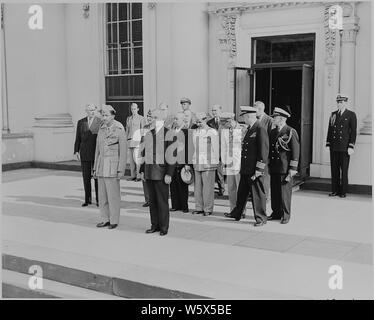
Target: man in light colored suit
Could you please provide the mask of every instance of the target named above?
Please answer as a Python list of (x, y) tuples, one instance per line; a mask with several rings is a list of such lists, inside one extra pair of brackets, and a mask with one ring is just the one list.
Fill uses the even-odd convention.
[(94, 172), (94, 176), (98, 177), (99, 191), (99, 199), (102, 222), (96, 225), (100, 228), (108, 226), (109, 229), (113, 229), (118, 226), (120, 214), (120, 178), (124, 176), (127, 152), (127, 146), (125, 132), (123, 125), (114, 119), (115, 115), (115, 111), (111, 105), (104, 105), (102, 108), (102, 119), (103, 123), (99, 130), (95, 155)]
[[(95, 104), (87, 104), (85, 109), (87, 117), (80, 119), (77, 124), (76, 137), (74, 147), (74, 152), (78, 160), (81, 161), (81, 165), (85, 196), (85, 200), (82, 206), (85, 207), (92, 203), (92, 192), (91, 186), (92, 170), (94, 163), (97, 134), (102, 120), (95, 116), (96, 108)], [(96, 204), (98, 207), (98, 183), (95, 178), (95, 184)]]

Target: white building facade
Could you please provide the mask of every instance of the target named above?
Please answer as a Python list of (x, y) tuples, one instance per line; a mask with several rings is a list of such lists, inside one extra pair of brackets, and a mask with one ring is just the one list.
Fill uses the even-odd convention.
[(224, 111), (237, 111), (240, 104), (263, 100), (269, 113), (276, 105), (289, 104), (294, 115), (292, 123), (300, 133), (306, 176), (330, 178), (329, 151), (325, 148), (328, 120), (331, 112), (336, 109), (335, 97), (340, 90), (350, 96), (351, 109), (357, 113), (358, 131), (355, 153), (351, 158), (349, 177), (351, 184), (371, 185), (372, 102), (371, 97), (371, 2), (340, 2), (343, 10), (343, 32), (331, 30), (328, 24), (330, 3), (316, 2), (261, 3), (203, 3), (83, 4), (42, 4), (43, 29), (31, 30), (28, 24), (30, 18), (29, 5), (19, 4), (5, 4), (2, 8), (2, 115), (3, 134), (2, 155), (3, 164), (35, 161), (52, 162), (71, 160), (73, 156), (73, 146), (76, 122), (84, 116), (84, 105), (90, 102), (97, 104), (110, 103), (117, 109), (119, 120), (123, 121), (128, 113), (128, 105), (135, 100), (143, 113), (165, 101), (173, 113), (180, 110), (179, 99), (186, 96), (192, 100), (192, 110), (208, 112), (214, 104), (222, 105)]

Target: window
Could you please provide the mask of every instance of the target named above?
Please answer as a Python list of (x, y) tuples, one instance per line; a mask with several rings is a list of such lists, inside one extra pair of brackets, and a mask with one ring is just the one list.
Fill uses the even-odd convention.
[(142, 3), (107, 3), (105, 15), (106, 17), (106, 42), (105, 46), (106, 54), (106, 75), (105, 79), (106, 91), (106, 101), (115, 108), (117, 113), (116, 119), (125, 125), (126, 119), (130, 112), (130, 105), (134, 102), (138, 104), (140, 113), (143, 114), (143, 47), (142, 24)]

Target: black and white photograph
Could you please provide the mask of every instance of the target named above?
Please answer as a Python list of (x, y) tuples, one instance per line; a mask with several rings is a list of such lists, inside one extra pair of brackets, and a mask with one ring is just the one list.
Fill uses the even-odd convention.
[(134, 319), (146, 316), (177, 318), (204, 314), (229, 316), (235, 313), (235, 300), (374, 300), (374, 225), (372, 205), (373, 5), (370, 1), (261, 1), (209, 2), (205, 1), (109, 2), (24, 2), (4, 1), (1, 5), (1, 89), (2, 156), (0, 236), (1, 266), (1, 299), (6, 300), (137, 300)]

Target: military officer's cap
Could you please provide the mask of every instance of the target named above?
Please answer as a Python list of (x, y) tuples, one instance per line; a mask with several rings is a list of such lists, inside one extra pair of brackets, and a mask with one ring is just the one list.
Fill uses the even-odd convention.
[(180, 103), (180, 104), (184, 103), (188, 103), (191, 104), (191, 100), (188, 98), (181, 98)]
[(338, 93), (336, 99), (336, 101), (348, 101), (349, 98), (348, 95), (342, 93)]
[(257, 109), (251, 106), (240, 106), (240, 111), (241, 111), (240, 115), (243, 115), (249, 113), (257, 113)]
[(116, 114), (116, 112), (114, 108), (110, 105), (102, 105), (101, 111), (104, 112), (110, 112), (112, 114)]
[(222, 112), (220, 115), (220, 120), (227, 120), (234, 119), (235, 116), (234, 113), (228, 112)]
[(287, 118), (291, 117), (291, 115), (290, 108), (287, 106), (282, 108), (278, 107), (275, 107), (273, 111), (272, 117), (279, 116), (281, 116)]
[(202, 121), (200, 120), (206, 120), (207, 118), (207, 114), (203, 112), (199, 112), (201, 113), (197, 113), (196, 116), (196, 120)]

